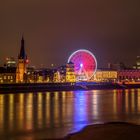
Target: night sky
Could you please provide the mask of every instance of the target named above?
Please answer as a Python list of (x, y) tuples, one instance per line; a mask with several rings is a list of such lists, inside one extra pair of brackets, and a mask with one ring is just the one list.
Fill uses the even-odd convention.
[(140, 0), (8, 0), (1, 1), (0, 4), (0, 64), (5, 58), (9, 56), (14, 56), (17, 60), (17, 56), (20, 48), (20, 42), (22, 34), (24, 35), (27, 54), (30, 60), (31, 65), (39, 66), (43, 65), (49, 67), (52, 62), (57, 65), (61, 65), (67, 62), (67, 60), (70, 54), (78, 49), (87, 49), (91, 51), (96, 56), (98, 63), (99, 67), (103, 67), (107, 65), (107, 61), (108, 62), (114, 63), (122, 61), (127, 64), (132, 65), (135, 61), (136, 56), (140, 54)]

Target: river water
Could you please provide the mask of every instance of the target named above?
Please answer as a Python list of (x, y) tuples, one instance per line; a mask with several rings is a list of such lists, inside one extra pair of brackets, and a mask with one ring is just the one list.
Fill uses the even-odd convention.
[(32, 93), (0, 94), (0, 139), (11, 139), (28, 140), (50, 138), (60, 138), (65, 136), (69, 133), (75, 132), (80, 130), (84, 127), (90, 124), (98, 124), (108, 122), (120, 121), (133, 123), (140, 124), (140, 89), (131, 89), (129, 90), (104, 90), (82, 91), (74, 91), (64, 92), (66, 91), (58, 92), (36, 92)]

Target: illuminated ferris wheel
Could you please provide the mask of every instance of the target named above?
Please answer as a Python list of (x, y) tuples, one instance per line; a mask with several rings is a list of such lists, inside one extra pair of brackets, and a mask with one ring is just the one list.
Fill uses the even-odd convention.
[(90, 80), (92, 76), (93, 76), (96, 71), (97, 67), (97, 62), (95, 57), (90, 51), (83, 49), (79, 49), (81, 50), (78, 50), (71, 54), (71, 55), (68, 60), (68, 64), (69, 62), (73, 62), (74, 63), (76, 76), (78, 81), (85, 81)]

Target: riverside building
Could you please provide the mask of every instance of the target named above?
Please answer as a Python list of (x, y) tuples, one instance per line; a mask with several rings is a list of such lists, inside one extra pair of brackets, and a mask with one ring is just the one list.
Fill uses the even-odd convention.
[(98, 69), (95, 74), (92, 78), (91, 80), (93, 81), (100, 82), (116, 82), (118, 77), (118, 71), (117, 70), (107, 69)]
[(16, 67), (0, 67), (0, 83), (15, 83), (16, 81)]
[(22, 36), (21, 45), (20, 52), (18, 56), (18, 62), (16, 72), (16, 82), (19, 83), (25, 82), (26, 73), (27, 71), (26, 72), (27, 60), (28, 62), (27, 57), (24, 46), (24, 40)]

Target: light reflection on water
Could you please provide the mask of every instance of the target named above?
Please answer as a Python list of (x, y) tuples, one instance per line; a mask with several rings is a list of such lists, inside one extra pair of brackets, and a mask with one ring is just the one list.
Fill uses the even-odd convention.
[(21, 139), (48, 138), (53, 138), (62, 137), (71, 132), (80, 130), (80, 129), (89, 124), (93, 124), (112, 121), (125, 121), (140, 124), (140, 117), (139, 119), (140, 111), (140, 89), (132, 89), (128, 90), (101, 90), (87, 91), (53, 92), (45, 92), (29, 93), (7, 94), (0, 94), (0, 137), (3, 138), (12, 138), (10, 137)]

